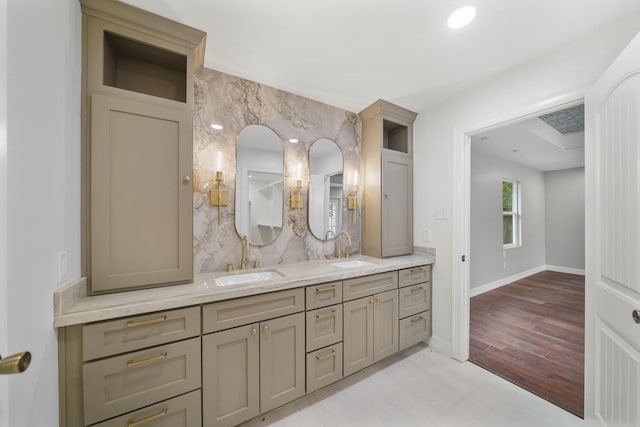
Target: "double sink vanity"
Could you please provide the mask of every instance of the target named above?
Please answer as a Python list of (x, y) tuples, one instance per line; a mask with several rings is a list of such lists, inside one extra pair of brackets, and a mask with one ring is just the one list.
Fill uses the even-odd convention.
[(84, 280), (69, 285), (55, 293), (55, 324), (59, 332), (61, 426), (231, 426), (239, 424), (335, 382), (403, 349), (427, 339), (431, 334), (431, 265), (435, 258), (426, 254), (379, 259), (367, 257), (330, 261), (311, 261), (234, 273), (212, 273), (196, 275), (191, 284), (88, 297)]

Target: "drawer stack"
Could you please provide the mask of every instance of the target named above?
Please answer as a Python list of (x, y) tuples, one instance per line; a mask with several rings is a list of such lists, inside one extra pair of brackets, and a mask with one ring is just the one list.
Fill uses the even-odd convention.
[(343, 322), (342, 297), (343, 293), (342, 282), (339, 281), (306, 287), (306, 365), (307, 393), (311, 392), (335, 382), (343, 377)]
[(431, 334), (431, 270), (429, 265), (399, 270), (399, 308), (400, 326), (399, 337), (400, 350), (402, 350), (427, 339)]
[(99, 427), (127, 427), (152, 423), (159, 426), (192, 427), (201, 425), (201, 378), (200, 310), (198, 306), (181, 309), (84, 325), (82, 329), (82, 360), (84, 425)]

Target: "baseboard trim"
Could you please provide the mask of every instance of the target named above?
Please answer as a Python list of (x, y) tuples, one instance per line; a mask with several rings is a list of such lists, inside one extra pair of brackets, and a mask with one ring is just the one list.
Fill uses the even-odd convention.
[(431, 336), (427, 342), (428, 342), (429, 347), (438, 352), (442, 354), (448, 355), (452, 358), (452, 348), (451, 343), (440, 338), (436, 336)]
[(534, 274), (541, 272), (545, 270), (547, 266), (546, 265), (542, 265), (531, 269), (487, 284), (479, 286), (480, 287), (471, 288), (469, 294), (470, 298), (490, 291), (522, 279)]
[(579, 275), (585, 276), (585, 269), (580, 269), (565, 267), (546, 265), (546, 270), (557, 272)]

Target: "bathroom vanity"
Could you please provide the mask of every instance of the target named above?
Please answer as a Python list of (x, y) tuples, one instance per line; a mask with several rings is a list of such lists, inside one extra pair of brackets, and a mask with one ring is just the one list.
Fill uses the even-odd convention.
[[(55, 293), (55, 324), (59, 333), (60, 426), (231, 426), (239, 424), (335, 382), (411, 345), (424, 341), (431, 335), (431, 256), (411, 255), (386, 259), (362, 258), (332, 262), (312, 261), (244, 272), (197, 275), (193, 284), (97, 296), (86, 296), (86, 284), (83, 279)], [(243, 275), (267, 272), (267, 279), (242, 283)], [(230, 277), (238, 278), (235, 284), (220, 286)]]

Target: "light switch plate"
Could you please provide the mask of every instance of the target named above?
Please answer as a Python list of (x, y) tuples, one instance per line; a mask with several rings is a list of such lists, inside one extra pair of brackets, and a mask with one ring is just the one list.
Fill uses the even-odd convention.
[(64, 280), (66, 280), (68, 273), (68, 255), (67, 251), (62, 251), (57, 254), (57, 280), (58, 284), (62, 284)]
[(448, 215), (447, 210), (446, 208), (436, 208), (435, 213), (436, 220), (444, 220), (448, 219)]

